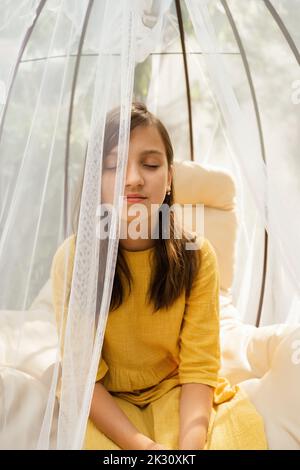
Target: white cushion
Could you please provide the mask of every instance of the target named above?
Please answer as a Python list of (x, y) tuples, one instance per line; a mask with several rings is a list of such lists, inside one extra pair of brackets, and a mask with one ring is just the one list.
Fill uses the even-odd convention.
[[(56, 360), (58, 339), (53, 312), (45, 309), (27, 310), (24, 314), (20, 311), (0, 311), (0, 394), (1, 398), (0, 417), (0, 449), (31, 449), (35, 448), (45, 412), (54, 366)], [(44, 302), (48, 302), (49, 298), (44, 298)]]
[(250, 399), (264, 419), (266, 433), (270, 449), (276, 450), (280, 449), (293, 450), (300, 450), (300, 444), (300, 330), (300, 326), (277, 325), (278, 332), (275, 332), (276, 325), (270, 327), (259, 328), (259, 334), (254, 336), (249, 345), (249, 356), (256, 360), (252, 360), (254, 370), (261, 370), (260, 359), (265, 371), (263, 377), (248, 379), (240, 384), (241, 388), (247, 393)]

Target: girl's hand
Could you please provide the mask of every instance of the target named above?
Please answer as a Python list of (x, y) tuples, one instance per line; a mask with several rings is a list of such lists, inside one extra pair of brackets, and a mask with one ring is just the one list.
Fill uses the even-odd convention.
[(206, 444), (206, 440), (204, 437), (203, 439), (191, 440), (190, 441), (184, 440), (186, 441), (180, 444), (179, 450), (206, 450), (205, 448)]
[(148, 446), (147, 447), (145, 450), (172, 450), (166, 446), (163, 445), (155, 442), (153, 440), (153, 443)]

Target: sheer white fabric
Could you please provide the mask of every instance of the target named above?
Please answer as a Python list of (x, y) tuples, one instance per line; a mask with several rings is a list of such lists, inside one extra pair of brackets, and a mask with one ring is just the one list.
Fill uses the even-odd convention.
[[(129, 138), (131, 101), (136, 99), (147, 103), (149, 109), (160, 117), (170, 132), (177, 160), (189, 159), (189, 129), (183, 61), (175, 4), (172, 0), (132, 1), (54, 0), (16, 2), (0, 0), (0, 106), (1, 122), (0, 159), (0, 280), (0, 323), (3, 327), (1, 355), (2, 366), (1, 389), (7, 398), (12, 383), (28, 384), (28, 393), (36, 398), (34, 433), (28, 438), (29, 414), (26, 399), (23, 416), (21, 395), (14, 401), (5, 400), (1, 413), (0, 445), (4, 448), (82, 449), (91, 399), (107, 320), (118, 247), (119, 219), (113, 219), (107, 249), (102, 251), (104, 242), (97, 237), (97, 209), (102, 200), (102, 169), (104, 133), (110, 111), (119, 108), (120, 114), (117, 140), (118, 162), (115, 181), (110, 189), (117, 214), (124, 188)], [(265, 228), (268, 233), (268, 263), (261, 324), (299, 322), (300, 293), (300, 220), (298, 216), (300, 202), (299, 167), (300, 129), (300, 101), (294, 98), (300, 75), (295, 49), (300, 45), (299, 25), (300, 11), (297, 1), (278, 0), (270, 2), (285, 25), (288, 35), (283, 33), (265, 1), (251, 0), (247, 1), (247, 16), (240, 1), (185, 0), (181, 1), (191, 90), (195, 161), (227, 169), (236, 179), (239, 230), (232, 298), (242, 320), (253, 325), (257, 317), (262, 281)], [(77, 239), (64, 345), (63, 368), (60, 364), (60, 338), (55, 338), (53, 305), (38, 300), (51, 297), (50, 271), (54, 254), (63, 241), (76, 232)], [(39, 335), (38, 319), (49, 323), (49, 335), (44, 341), (46, 354), (41, 361), (29, 362), (28, 338)], [(38, 371), (34, 377), (40, 384), (31, 388), (26, 381), (29, 363)], [(24, 432), (28, 439), (16, 438), (18, 415)], [(80, 202), (78, 222), (72, 215)], [(60, 387), (59, 407), (56, 395), (59, 383)], [(72, 261), (66, 252), (66, 266)], [(37, 342), (36, 351), (43, 350)], [(96, 309), (98, 296), (102, 300)]]
[(0, 61), (1, 65), (0, 78), (0, 118), (1, 118), (8, 96), (9, 90), (9, 86), (13, 78), (16, 63), (17, 63), (19, 52), (25, 39), (25, 36), (28, 29), (32, 24), (35, 18), (39, 0), (27, 0), (18, 2), (18, 6), (10, 0), (2, 0), (0, 4), (0, 14), (1, 18), (0, 23), (1, 38), (0, 51)]

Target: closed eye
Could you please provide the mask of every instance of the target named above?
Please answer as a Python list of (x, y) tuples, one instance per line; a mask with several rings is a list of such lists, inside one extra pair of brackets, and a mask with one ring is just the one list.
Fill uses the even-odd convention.
[(158, 165), (153, 165), (145, 164), (143, 165), (149, 168), (157, 168), (160, 166)]

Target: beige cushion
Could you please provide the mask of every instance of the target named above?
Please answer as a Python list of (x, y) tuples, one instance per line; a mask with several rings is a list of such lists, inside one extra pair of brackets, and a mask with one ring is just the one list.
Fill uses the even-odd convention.
[[(202, 166), (198, 163), (189, 161), (174, 162), (174, 175), (173, 179), (174, 187), (175, 202), (179, 204), (204, 204), (204, 231), (203, 235), (211, 242), (215, 249), (218, 259), (220, 274), (220, 280), (221, 290), (225, 292), (229, 291), (232, 285), (234, 272), (235, 248), (237, 224), (237, 220), (235, 206), (235, 186), (232, 177), (224, 171), (206, 166)], [(195, 217), (191, 229), (195, 230)]]

